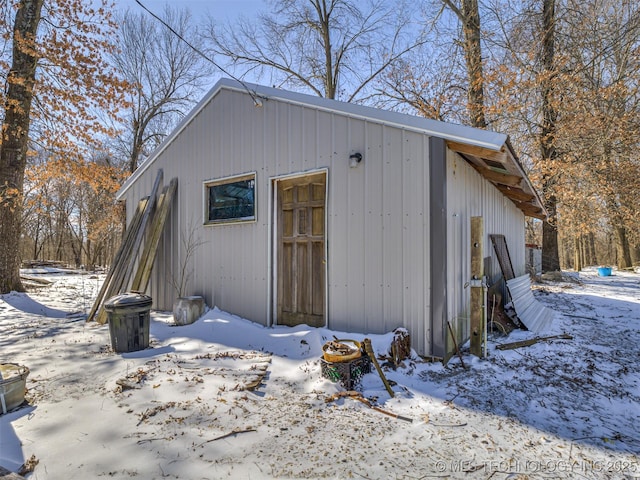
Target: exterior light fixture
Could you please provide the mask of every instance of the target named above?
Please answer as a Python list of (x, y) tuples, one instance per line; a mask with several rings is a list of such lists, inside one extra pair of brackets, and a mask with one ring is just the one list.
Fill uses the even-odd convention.
[(358, 165), (362, 160), (362, 154), (361, 154), (357, 152), (352, 154), (351, 154), (349, 158), (349, 164), (350, 168), (356, 168)]

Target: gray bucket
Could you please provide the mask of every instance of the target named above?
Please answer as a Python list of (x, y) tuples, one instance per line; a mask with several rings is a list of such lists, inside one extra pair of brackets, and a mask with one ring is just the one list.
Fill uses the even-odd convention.
[(11, 363), (4, 363), (0, 365), (0, 405), (1, 413), (4, 414), (20, 406), (24, 401), (26, 389), (26, 380), (30, 370), (26, 367)]

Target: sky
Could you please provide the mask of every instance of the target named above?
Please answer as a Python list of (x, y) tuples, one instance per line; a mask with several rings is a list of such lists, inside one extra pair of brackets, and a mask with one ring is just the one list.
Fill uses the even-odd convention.
[[(111, 349), (109, 326), (83, 321), (105, 276), (62, 270), (23, 270), (32, 280), (29, 292), (0, 295), (0, 363), (11, 362), (28, 368), (26, 403), (0, 417), (0, 466), (16, 472), (25, 462), (35, 467), (28, 480), (109, 478), (114, 479), (214, 479), (343, 478), (386, 479), (444, 478), (464, 480), (522, 478), (638, 478), (640, 474), (640, 361), (640, 273), (614, 271), (612, 276), (599, 278), (595, 266), (557, 280), (534, 284), (536, 299), (557, 313), (553, 325), (540, 335), (569, 334), (573, 339), (542, 341), (531, 346), (502, 350), (497, 345), (533, 338), (534, 334), (517, 328), (507, 336), (490, 335), (487, 359), (470, 356), (467, 345), (462, 346), (464, 366), (456, 356), (446, 365), (424, 361), (414, 353), (394, 370), (382, 357), (388, 354), (393, 332), (375, 336), (302, 326), (267, 328), (212, 306), (192, 325), (175, 326), (170, 312), (151, 311), (149, 348), (118, 354)], [(352, 393), (323, 375), (322, 347), (333, 338), (360, 340), (369, 337), (394, 394), (390, 396), (375, 368), (363, 375)]]
[[(155, 13), (160, 14), (167, 3), (175, 7), (186, 7), (190, 9), (195, 19), (200, 15), (210, 14), (215, 18), (224, 18), (233, 19), (240, 15), (246, 16), (250, 17), (267, 5), (265, 0), (179, 0), (172, 2), (167, 2), (164, 0), (140, 0), (147, 8)], [(130, 8), (134, 11), (143, 11), (141, 7), (137, 4), (135, 0), (115, 0), (118, 7), (125, 8)]]
[[(189, 9), (193, 20), (197, 23), (206, 22), (210, 14), (218, 23), (233, 22), (240, 17), (252, 18), (259, 11), (268, 7), (268, 0), (177, 0), (170, 2), (163, 0), (139, 0), (148, 10), (161, 17), (166, 4), (179, 8), (185, 7)], [(113, 0), (118, 8), (125, 9), (129, 8), (132, 12), (149, 14), (134, 0)], [(211, 83), (211, 87), (219, 77), (231, 77), (236, 73), (232, 67), (227, 67), (227, 73), (217, 70)], [(250, 74), (244, 77), (245, 81), (260, 83), (259, 79)]]

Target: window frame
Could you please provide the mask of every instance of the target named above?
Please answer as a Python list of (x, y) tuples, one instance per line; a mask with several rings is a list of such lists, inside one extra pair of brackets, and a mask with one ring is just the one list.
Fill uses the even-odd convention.
[[(253, 171), (247, 173), (235, 175), (214, 179), (207, 180), (203, 182), (203, 225), (208, 226), (254, 223), (257, 221), (257, 172)], [(253, 183), (253, 215), (242, 217), (225, 218), (214, 220), (210, 220), (210, 188), (223, 185), (227, 185), (252, 179)]]

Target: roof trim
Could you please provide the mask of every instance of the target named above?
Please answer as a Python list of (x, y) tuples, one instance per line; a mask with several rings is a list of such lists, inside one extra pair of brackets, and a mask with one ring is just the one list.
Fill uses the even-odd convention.
[(117, 200), (121, 200), (131, 186), (154, 162), (171, 143), (186, 127), (213, 99), (223, 89), (250, 93), (261, 100), (267, 101), (272, 99), (294, 104), (310, 106), (323, 110), (377, 122), (442, 138), (453, 141), (485, 148), (496, 151), (500, 151), (508, 137), (503, 134), (474, 128), (462, 125), (443, 122), (425, 118), (349, 103), (324, 98), (250, 83), (242, 83), (226, 78), (221, 78), (128, 179), (124, 183), (116, 195)]
[[(515, 199), (509, 195), (510, 190), (500, 189), (509, 198), (527, 215), (542, 218), (547, 217), (543, 205), (519, 162), (507, 135), (458, 124), (448, 123), (411, 115), (350, 103), (249, 83), (244, 83), (226, 78), (221, 78), (128, 179), (124, 183), (116, 195), (116, 200), (121, 200), (138, 178), (149, 168), (162, 153), (205, 107), (223, 90), (242, 92), (252, 96), (254, 101), (263, 101), (276, 100), (287, 103), (314, 107), (318, 109), (416, 132), (444, 139), (451, 149), (459, 153), (482, 174), (482, 168), (487, 166), (485, 160), (502, 163), (510, 175), (516, 175), (522, 179), (519, 185), (523, 191), (534, 197), (523, 209), (520, 191)], [(488, 175), (482, 175), (496, 185), (502, 183), (493, 181)]]
[[(258, 97), (266, 100), (275, 99), (288, 103), (315, 107), (322, 110), (367, 120), (371, 120), (388, 125), (408, 129), (449, 140), (462, 142), (494, 150), (499, 151), (507, 139), (507, 135), (501, 133), (483, 130), (463, 125), (443, 122), (427, 118), (350, 103), (284, 90), (253, 84), (246, 84)], [(224, 78), (218, 82), (219, 89), (224, 88), (237, 91), (246, 91), (245, 87), (238, 82)]]

